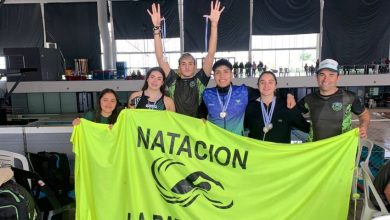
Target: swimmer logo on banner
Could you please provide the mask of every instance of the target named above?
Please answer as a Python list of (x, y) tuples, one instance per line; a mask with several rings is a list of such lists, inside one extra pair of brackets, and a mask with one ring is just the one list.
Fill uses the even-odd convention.
[(356, 129), (342, 135), (317, 142), (291, 145), (263, 142), (236, 135), (207, 122), (167, 111), (139, 110), (123, 110), (111, 131), (107, 125), (94, 123), (83, 119), (80, 125), (76, 126), (72, 135), (73, 149), (76, 156), (75, 174), (76, 182), (76, 215), (78, 220), (137, 219), (152, 220), (199, 219), (212, 220), (241, 219), (251, 220), (266, 219), (304, 219), (346, 219), (352, 182), (354, 163), (358, 142), (358, 133)]

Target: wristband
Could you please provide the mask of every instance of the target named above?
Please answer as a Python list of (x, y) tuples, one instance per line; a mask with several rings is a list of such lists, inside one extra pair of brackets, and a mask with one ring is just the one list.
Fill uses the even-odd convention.
[(154, 26), (153, 29), (153, 31), (157, 30), (161, 30), (161, 27), (159, 26)]

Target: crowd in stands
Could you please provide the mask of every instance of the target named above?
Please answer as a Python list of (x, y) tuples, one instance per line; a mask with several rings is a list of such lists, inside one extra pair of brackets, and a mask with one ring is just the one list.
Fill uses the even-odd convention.
[(361, 65), (344, 65), (341, 67), (344, 75), (355, 74), (363, 74), (367, 75), (372, 74), (379, 74), (390, 73), (389, 68), (390, 62), (389, 57), (385, 58), (379, 58), (373, 61), (369, 64)]
[[(301, 68), (303, 69), (297, 68), (294, 70), (290, 68), (286, 67), (279, 67), (278, 69), (268, 68), (267, 65), (260, 61), (256, 63), (256, 61), (250, 62), (251, 61), (243, 62), (234, 62), (233, 67), (233, 72), (234, 78), (238, 78), (255, 77), (259, 75), (264, 71), (268, 70), (274, 73), (280, 77), (297, 76), (301, 76), (301, 71), (302, 70), (302, 76), (313, 76), (316, 72), (318, 68), (319, 62), (318, 58), (315, 64), (316, 65), (304, 63), (306, 64)], [(378, 59), (369, 64), (363, 65), (340, 65), (340, 74), (346, 75), (355, 74), (353, 75), (364, 74), (379, 74), (390, 73), (389, 68), (390, 62), (388, 57), (386, 58)], [(138, 69), (139, 70), (132, 70), (128, 75), (124, 77), (127, 80), (144, 80), (146, 71)], [(113, 79), (113, 76), (108, 77), (106, 76), (98, 78), (94, 75), (91, 79)], [(83, 80), (81, 79), (71, 79), (74, 80)], [(100, 72), (105, 73), (105, 70)]]
[(137, 73), (134, 69), (131, 74), (132, 75), (127, 76), (126, 79), (129, 80), (144, 80), (145, 78), (145, 77), (141, 72), (140, 70), (137, 70)]

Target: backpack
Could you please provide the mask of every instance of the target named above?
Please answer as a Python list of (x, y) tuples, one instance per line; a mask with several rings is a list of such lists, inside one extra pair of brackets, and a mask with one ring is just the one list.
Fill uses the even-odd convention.
[(70, 202), (67, 193), (74, 189), (70, 182), (70, 169), (69, 160), (66, 154), (62, 153), (54, 152), (38, 152), (37, 154), (33, 153), (29, 153), (27, 154), (30, 161), (32, 167), (35, 172), (39, 174), (44, 181), (55, 193), (61, 203), (66, 204)]
[(28, 191), (18, 184), (12, 180), (11, 180), (0, 186), (0, 219), (5, 220), (32, 220), (36, 219), (37, 215), (35, 208), (35, 203), (32, 197)]

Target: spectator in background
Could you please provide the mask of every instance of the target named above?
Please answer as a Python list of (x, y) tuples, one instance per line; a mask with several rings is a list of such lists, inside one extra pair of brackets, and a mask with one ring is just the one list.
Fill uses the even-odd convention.
[(385, 57), (381, 59), (381, 62), (379, 70), (380, 73), (386, 73), (386, 58)]
[(144, 79), (143, 75), (142, 75), (140, 70), (137, 70), (137, 72), (136, 79), (139, 80), (143, 80)]
[(239, 68), (238, 63), (239, 62), (235, 62), (233, 66), (233, 69), (234, 77), (237, 77), (238, 75), (238, 66)]
[(369, 73), (369, 65), (364, 65), (364, 75), (370, 74)]
[(309, 70), (310, 70), (310, 74), (311, 76), (314, 75), (315, 71), (315, 67), (312, 65), (310, 65)]
[(246, 61), (245, 68), (245, 72), (248, 77), (252, 76), (251, 75), (251, 67), (252, 65), (250, 61), (248, 61), (247, 63)]
[(304, 67), (304, 69), (306, 76), (309, 76), (309, 68), (307, 64), (307, 62)]
[(381, 63), (381, 59), (379, 57), (376, 61), (375, 59), (374, 65), (375, 67), (374, 74), (379, 74), (379, 68)]
[(345, 65), (347, 73), (347, 75), (349, 75), (351, 70), (351, 66), (349, 65)]
[(263, 65), (262, 61), (259, 61), (258, 67), (257, 65), (258, 71), (259, 73), (263, 72)]
[(136, 72), (133, 70), (130, 78), (132, 80), (136, 80), (137, 78)]
[(239, 67), (241, 76), (243, 73), (244, 66), (243, 62), (240, 62)]
[(256, 61), (253, 61), (252, 66), (252, 75), (254, 76), (256, 73), (257, 66), (255, 62)]

